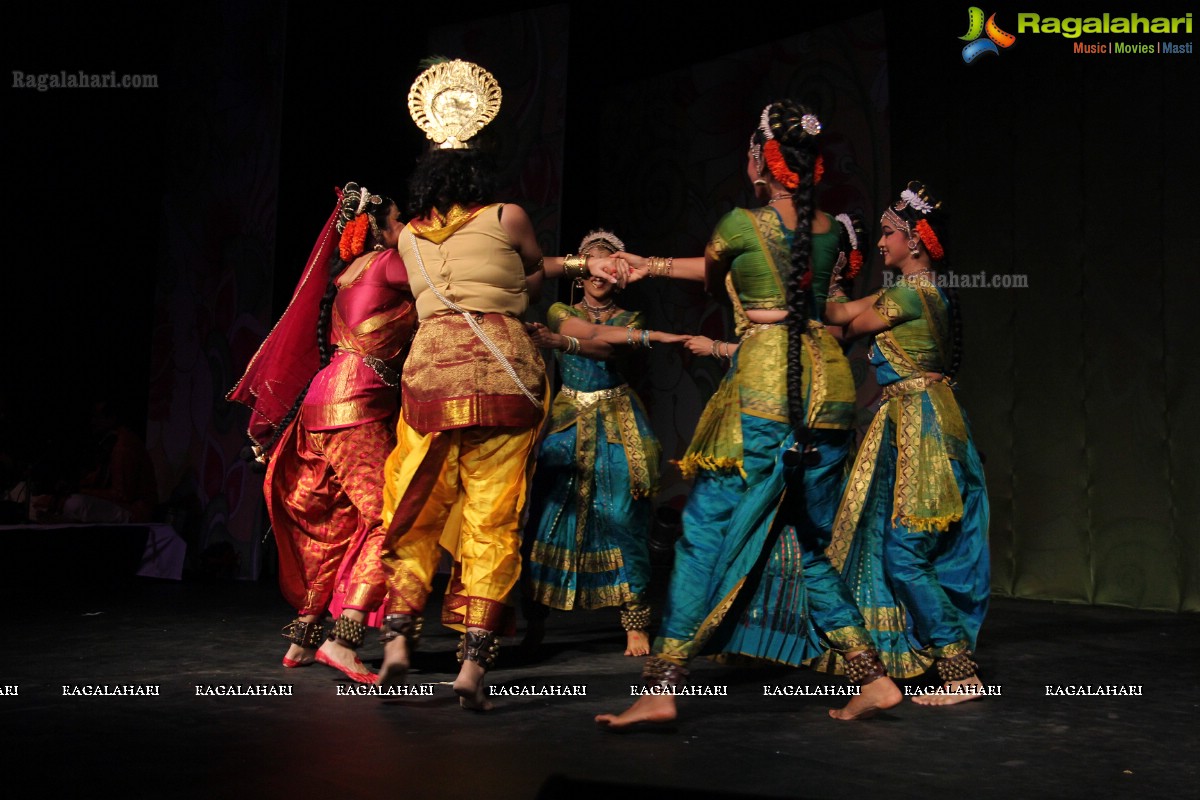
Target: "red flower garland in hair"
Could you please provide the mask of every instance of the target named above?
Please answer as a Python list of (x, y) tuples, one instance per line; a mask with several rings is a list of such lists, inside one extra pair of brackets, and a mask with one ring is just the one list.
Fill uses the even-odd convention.
[(766, 142), (763, 149), (768, 168), (775, 179), (788, 190), (795, 190), (800, 184), (800, 177), (788, 167), (777, 140), (771, 139)]
[(822, 180), (825, 169), (822, 155), (818, 155), (815, 162), (814, 173), (814, 185), (819, 184)]
[(355, 219), (355, 229), (352, 242), (353, 256), (361, 255), (364, 251), (364, 247), (369, 227), (369, 217), (367, 213), (363, 213)]
[(845, 276), (852, 279), (859, 274), (864, 261), (862, 253), (857, 248), (850, 251), (849, 260), (849, 268)]
[(344, 226), (339, 242), (339, 254), (343, 262), (348, 263), (363, 252), (367, 229), (369, 224), (366, 214), (361, 214)]
[(352, 221), (344, 225), (339, 241), (339, 254), (342, 261), (348, 263), (353, 259), (351, 248), (351, 241), (353, 236), (354, 222)]
[(939, 261), (944, 257), (944, 251), (934, 231), (926, 219), (920, 219), (915, 226), (915, 232), (925, 246), (932, 260)]

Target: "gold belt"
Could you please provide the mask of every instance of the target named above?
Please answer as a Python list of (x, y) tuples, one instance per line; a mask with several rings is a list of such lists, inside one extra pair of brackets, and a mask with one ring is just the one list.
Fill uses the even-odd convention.
[(775, 327), (786, 325), (786, 320), (769, 323), (756, 323), (747, 328), (739, 337), (739, 343), (744, 341), (752, 336), (769, 329)]
[(561, 392), (574, 400), (581, 406), (588, 406), (601, 401), (623, 396), (628, 394), (630, 388), (626, 383), (612, 388), (588, 392), (579, 391), (565, 385), (561, 388)]
[(931, 385), (944, 382), (949, 383), (945, 376), (939, 375), (935, 379), (923, 374), (900, 380), (882, 387), (881, 396), (885, 401), (899, 396), (918, 393), (925, 390)]

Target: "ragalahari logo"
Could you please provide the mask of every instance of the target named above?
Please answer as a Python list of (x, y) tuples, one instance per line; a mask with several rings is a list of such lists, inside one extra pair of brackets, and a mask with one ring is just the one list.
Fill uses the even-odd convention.
[[(995, 23), (995, 13), (985, 20), (983, 9), (973, 6), (968, 9), (968, 33), (958, 38), (969, 43), (963, 48), (962, 55), (964, 62), (969, 64), (985, 53), (999, 54), (999, 48), (1009, 48), (1016, 40), (1015, 36), (1004, 31)], [(987, 38), (980, 38), (985, 32)]]

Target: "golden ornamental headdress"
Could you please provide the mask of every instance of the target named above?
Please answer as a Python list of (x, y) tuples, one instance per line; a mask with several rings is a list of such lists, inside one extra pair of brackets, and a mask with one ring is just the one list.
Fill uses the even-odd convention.
[(467, 141), (493, 120), (500, 109), (502, 94), (499, 84), (489, 72), (476, 64), (456, 59), (433, 65), (420, 74), (411, 86), (408, 96), (409, 113), (415, 123), (425, 132), (427, 137), (443, 149), (460, 149), (469, 147)]
[(587, 254), (593, 247), (602, 246), (612, 252), (621, 252), (625, 250), (625, 244), (613, 233), (605, 229), (594, 229), (582, 238), (578, 251), (581, 255)]

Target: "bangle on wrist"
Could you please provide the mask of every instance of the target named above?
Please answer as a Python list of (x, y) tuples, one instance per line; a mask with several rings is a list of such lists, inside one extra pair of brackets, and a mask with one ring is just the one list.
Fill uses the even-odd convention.
[(588, 273), (587, 265), (588, 257), (586, 254), (580, 255), (569, 254), (563, 259), (564, 271), (564, 275), (570, 279), (587, 277)]
[(667, 278), (671, 277), (673, 261), (673, 257), (661, 258), (663, 257), (647, 257), (649, 276), (659, 278), (665, 277)]

